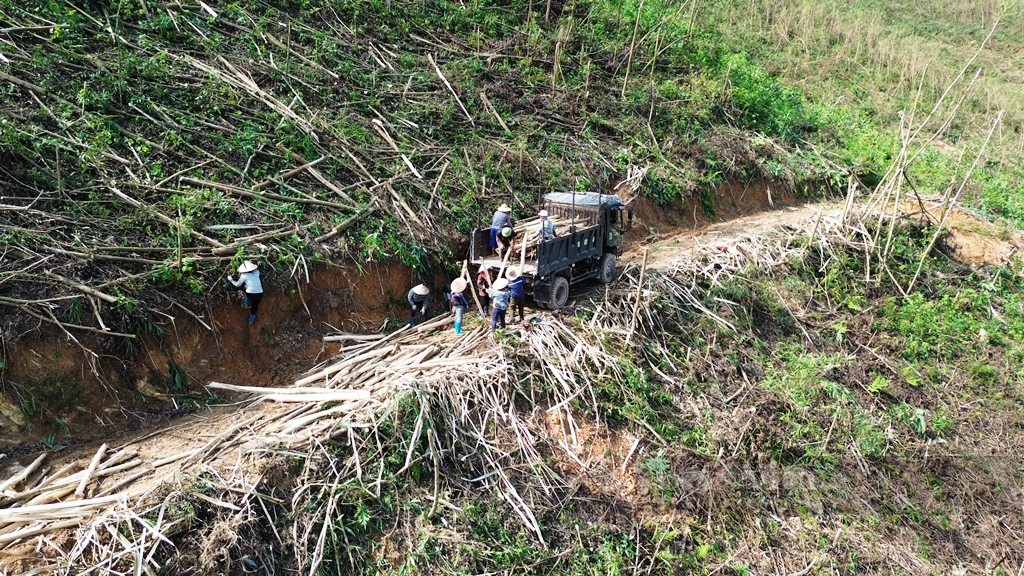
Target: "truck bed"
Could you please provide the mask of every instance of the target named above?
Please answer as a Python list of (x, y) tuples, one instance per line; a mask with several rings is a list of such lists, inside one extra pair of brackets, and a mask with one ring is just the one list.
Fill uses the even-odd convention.
[[(521, 273), (525, 276), (537, 276), (544, 277), (569, 267), (581, 260), (601, 254), (602, 244), (599, 226), (589, 226), (527, 248), (526, 262)], [(491, 268), (500, 268), (502, 261), (489, 246), (489, 228), (480, 228), (475, 231), (471, 239), (470, 262), (475, 265)], [(521, 245), (517, 244), (513, 248), (514, 252), (509, 259), (509, 265), (519, 267)]]
[[(502, 266), (503, 259), (495, 255), (477, 259), (472, 263), (480, 265), (483, 268), (494, 269), (498, 269)], [(523, 267), (520, 273), (526, 276), (532, 276), (536, 275), (537, 269), (537, 259), (533, 259), (527, 258)], [(515, 267), (519, 269), (520, 257), (516, 254), (509, 258), (508, 267)]]

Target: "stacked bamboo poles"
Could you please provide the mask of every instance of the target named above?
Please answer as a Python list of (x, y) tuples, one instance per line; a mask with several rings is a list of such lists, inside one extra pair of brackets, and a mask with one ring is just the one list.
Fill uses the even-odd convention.
[(0, 485), (0, 548), (23, 539), (56, 529), (76, 526), (94, 510), (121, 499), (124, 495), (109, 495), (106, 491), (85, 498), (87, 488), (95, 488), (102, 479), (143, 466), (143, 461), (123, 449), (107, 458), (104, 444), (84, 468), (77, 460), (51, 473), (49, 469), (40, 469), (48, 456), (45, 452), (28, 466)]
[[(517, 246), (525, 243), (526, 249), (524, 260), (535, 260), (537, 246), (541, 240), (540, 229), (540, 218), (535, 216), (515, 223), (518, 230)], [(567, 235), (572, 231), (591, 225), (585, 218), (567, 218), (553, 215), (547, 218), (554, 226), (555, 233), (562, 236)]]

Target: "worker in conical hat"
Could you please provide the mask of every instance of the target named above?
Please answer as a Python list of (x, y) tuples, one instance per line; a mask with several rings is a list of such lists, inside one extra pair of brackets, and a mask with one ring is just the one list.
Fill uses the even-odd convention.
[(508, 280), (505, 278), (498, 278), (493, 284), (489, 294), (491, 298), (493, 306), (492, 325), (492, 332), (496, 330), (499, 324), (501, 328), (506, 328), (506, 314), (509, 304), (511, 296), (511, 292), (508, 288)]
[(416, 325), (418, 315), (423, 314), (425, 320), (430, 320), (430, 315), (428, 311), (430, 290), (423, 284), (418, 284), (411, 289), (407, 295), (407, 300), (411, 308), (411, 313), (410, 326)]
[(464, 292), (468, 285), (467, 281), (462, 278), (457, 278), (451, 284), (450, 306), (454, 313), (454, 327), (456, 335), (461, 336), (463, 331), (461, 330), (464, 312), (468, 305)]
[(512, 210), (507, 204), (503, 203), (493, 214), (490, 230), (490, 247), (497, 251), (499, 247), (498, 238), (502, 229), (506, 227), (514, 229), (515, 222), (511, 214)]
[(510, 267), (505, 274), (508, 279), (508, 285), (511, 295), (511, 299), (509, 308), (512, 312), (512, 318), (509, 320), (515, 322), (515, 312), (518, 308), (520, 323), (524, 318), (525, 282), (516, 267)]
[(248, 322), (251, 326), (255, 321), (257, 316), (259, 305), (263, 296), (263, 290), (257, 265), (253, 262), (249, 260), (245, 260), (237, 269), (239, 274), (237, 279), (231, 275), (227, 277), (230, 282), (244, 293), (243, 306), (248, 307), (250, 311)]

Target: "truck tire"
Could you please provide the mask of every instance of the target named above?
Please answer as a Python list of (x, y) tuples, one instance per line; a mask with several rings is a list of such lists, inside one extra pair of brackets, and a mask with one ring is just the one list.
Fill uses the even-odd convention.
[(554, 279), (551, 289), (551, 296), (547, 306), (550, 310), (555, 310), (559, 309), (567, 304), (569, 297), (569, 283), (566, 278), (559, 276)]
[(612, 253), (605, 253), (601, 260), (598, 275), (598, 279), (601, 283), (608, 284), (612, 282), (615, 278), (616, 268), (616, 256)]

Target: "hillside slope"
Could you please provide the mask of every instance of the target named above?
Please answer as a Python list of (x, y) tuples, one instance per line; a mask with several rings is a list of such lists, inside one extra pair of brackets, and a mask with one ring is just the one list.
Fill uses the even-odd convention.
[[(535, 316), (532, 330), (491, 339), (476, 322), (463, 340), (452, 336), (445, 322), (433, 329), (402, 331), (319, 365), (300, 386), (323, 384), (339, 395), (366, 389), (369, 400), (303, 403), (298, 388), (287, 403), (231, 406), (111, 446), (82, 501), (35, 523), (12, 524), (17, 507), (0, 515), (5, 527), (49, 532), (51, 569), (66, 574), (109, 562), (111, 569), (160, 569), (183, 573), (285, 573), (295, 568), (366, 574), (495, 572), (553, 574), (620, 573), (640, 567), (650, 573), (996, 573), (1024, 562), (1024, 548), (1014, 534), (1021, 526), (1020, 422), (1023, 393), (1015, 377), (1023, 348), (1018, 275), (969, 268), (950, 260), (954, 246), (1001, 248), (989, 256), (993, 265), (1024, 243), (959, 210), (941, 251), (928, 258), (919, 288), (908, 298), (898, 294), (917, 257), (914, 217), (899, 226), (911, 241), (898, 240), (894, 259), (859, 270), (871, 241), (858, 233), (871, 214), (844, 225), (846, 207), (804, 207), (748, 217), (707, 230), (684, 232), (649, 247), (627, 264), (615, 289), (579, 302), (572, 314)], [(6, 550), (5, 568), (44, 566), (31, 539)], [(61, 532), (62, 518), (89, 518), (76, 533)], [(74, 464), (49, 481), (55, 488), (74, 478)], [(125, 505), (101, 501), (111, 490), (129, 496)], [(103, 537), (109, 527), (126, 535), (118, 543)], [(77, 468), (84, 468), (93, 452), (79, 450)], [(577, 370), (585, 377), (567, 382), (566, 369)], [(432, 351), (428, 362), (406, 362)], [(39, 494), (28, 481), (20, 493)], [(75, 457), (50, 462), (52, 470)]]
[[(294, 573), (761, 574), (1017, 573), (1024, 562), (1021, 461), (1024, 352), (1021, 197), (1020, 3), (887, 2), (595, 0), (408, 0), (181, 2), (159, 0), (0, 2), (0, 376), (7, 476), (0, 491), (0, 561), (3, 569), (193, 574)], [(631, 258), (614, 285), (578, 290), (571, 308), (492, 336), (483, 327), (461, 343), (445, 332), (398, 330), (403, 291), (421, 281), (439, 290), (460, 269), (466, 234), (503, 201), (526, 215), (544, 192), (559, 189), (615, 190), (632, 200), (644, 225), (631, 232)], [(337, 349), (320, 341), (325, 332), (395, 333), (396, 340), (341, 349), (342, 376), (323, 385), (366, 395), (313, 397), (293, 408), (209, 407), (236, 398), (208, 381), (281, 387)], [(269, 304), (251, 328), (226, 293), (222, 276), (248, 257), (268, 271)], [(752, 206), (781, 201), (812, 202), (797, 211), (737, 219)], [(199, 410), (176, 430), (161, 423)]]
[[(610, 189), (636, 167), (649, 167), (643, 193), (666, 205), (687, 197), (703, 197), (705, 212), (713, 214), (712, 185), (727, 180), (777, 179), (784, 188), (835, 183), (845, 186), (844, 170), (797, 146), (803, 138), (831, 147), (834, 127), (819, 120), (797, 90), (784, 86), (755, 63), (730, 54), (718, 36), (691, 35), (675, 3), (612, 4), (599, 1), (552, 3), (540, 11), (533, 2), (453, 4), (446, 1), (324, 4), (243, 2), (213, 6), (136, 0), (116, 4), (59, 2), (29, 10), (11, 1), (0, 3), (6, 62), (0, 76), (6, 87), (0, 136), (4, 189), (5, 307), (22, 321), (8, 328), (10, 334), (41, 318), (91, 328), (83, 296), (99, 297), (105, 327), (124, 334), (143, 333), (152, 308), (164, 308), (154, 291), (169, 292), (192, 310), (203, 310), (199, 297), (245, 256), (290, 269), (296, 260), (400, 261), (426, 278), (450, 263), (451, 249), (502, 200), (528, 211), (543, 192), (560, 189)], [(68, 291), (71, 281), (103, 294)]]

